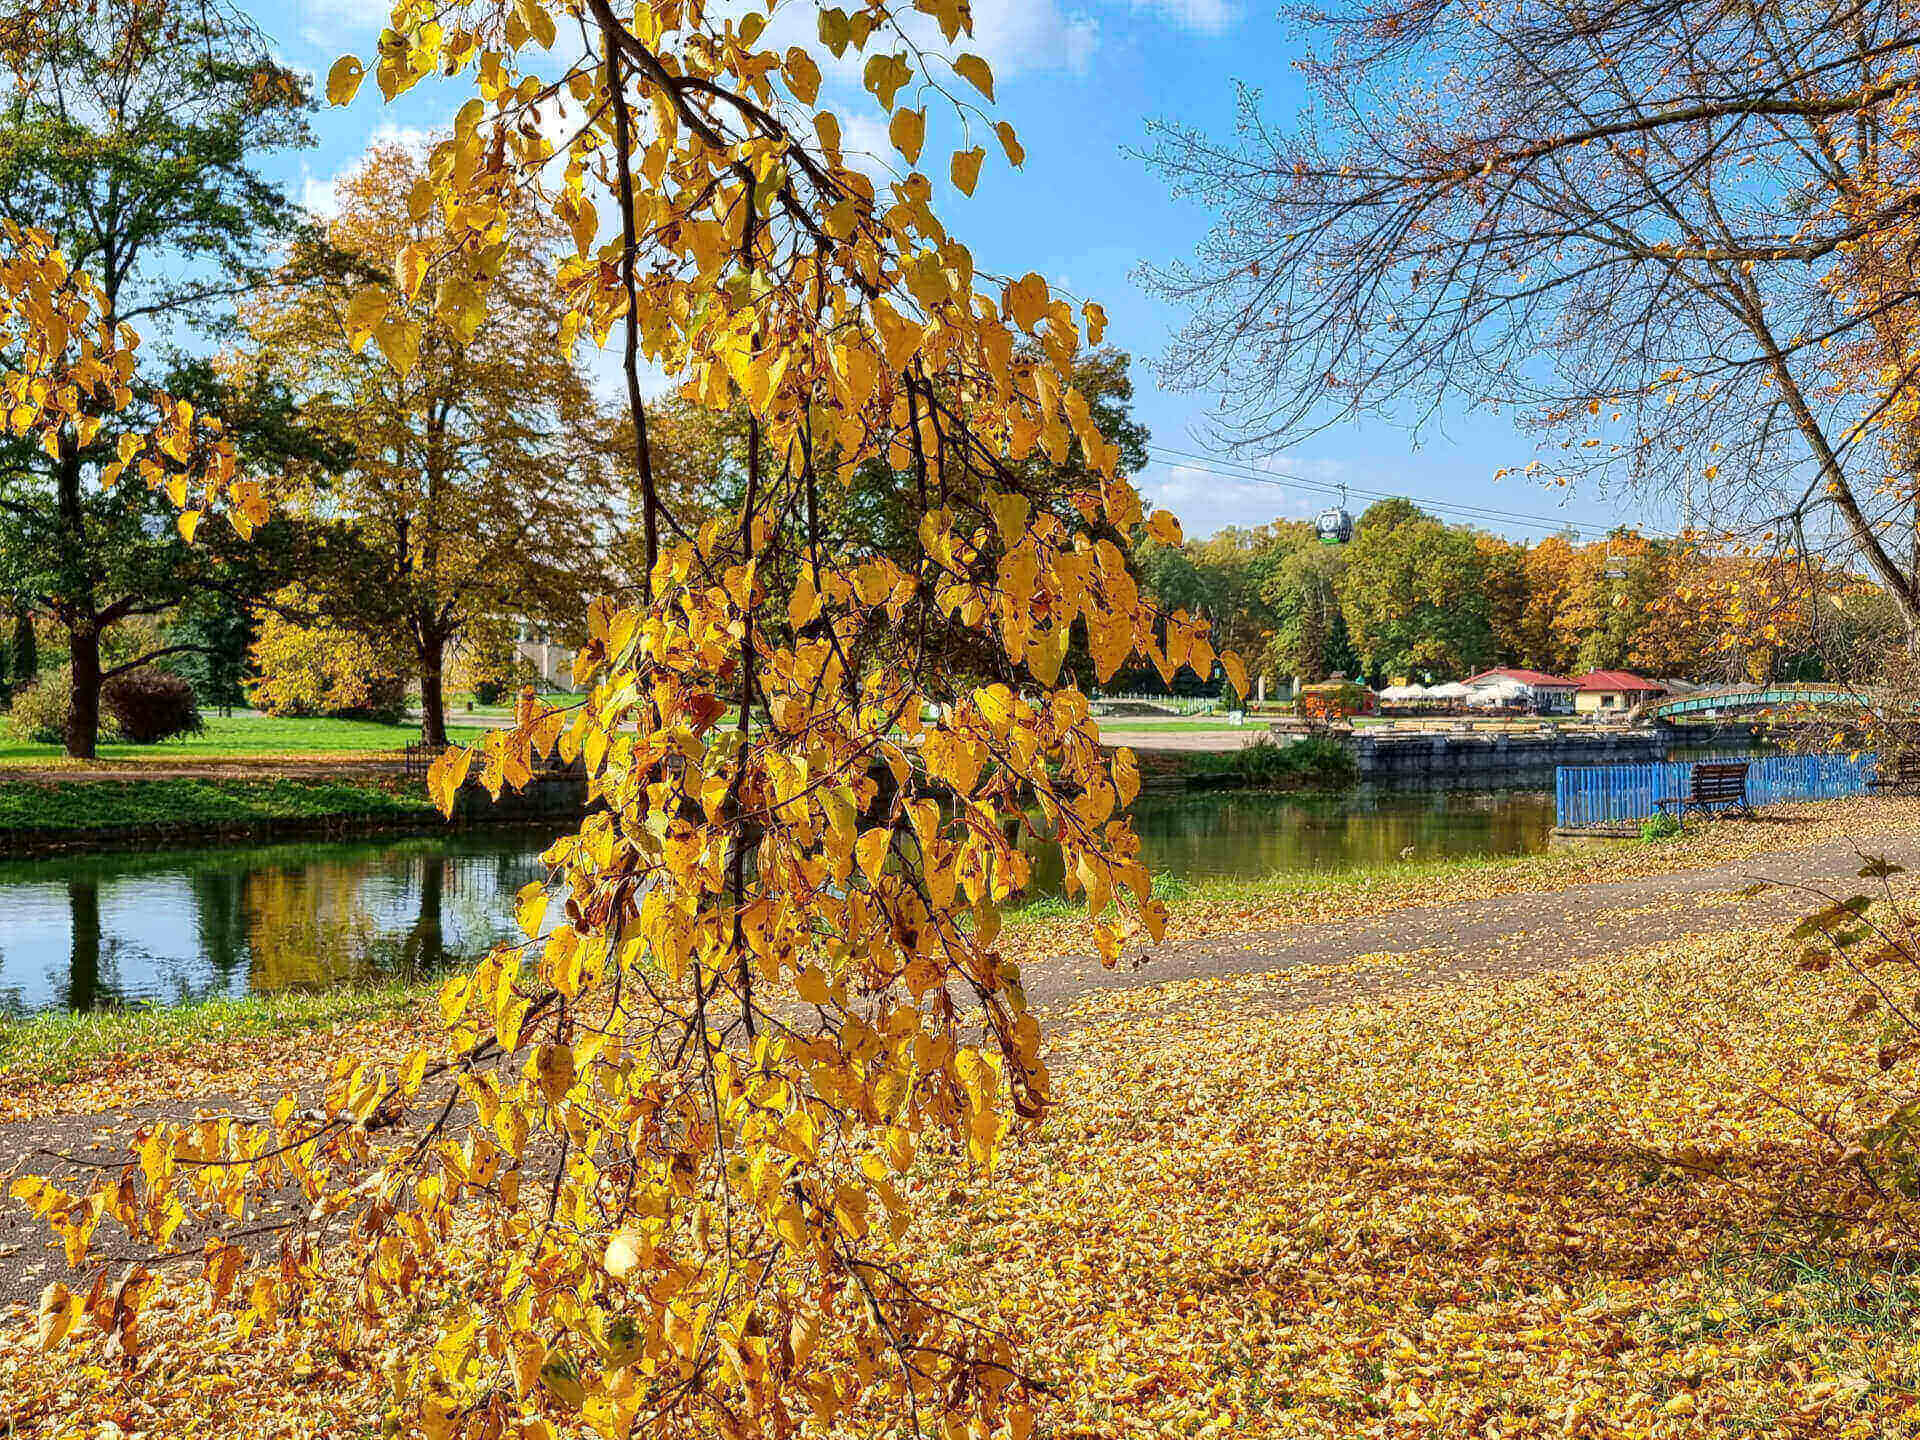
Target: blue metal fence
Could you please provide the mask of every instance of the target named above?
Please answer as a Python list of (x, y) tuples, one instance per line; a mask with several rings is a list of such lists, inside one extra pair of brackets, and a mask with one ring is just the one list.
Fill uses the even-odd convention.
[[(1563, 829), (1642, 821), (1657, 813), (1657, 800), (1688, 795), (1693, 765), (1718, 758), (1704, 756), (1694, 760), (1626, 765), (1558, 767), (1556, 778), (1556, 824)], [(1874, 758), (1870, 753), (1726, 758), (1749, 760), (1748, 796), (1755, 807), (1783, 801), (1833, 798), (1864, 793), (1873, 772)]]

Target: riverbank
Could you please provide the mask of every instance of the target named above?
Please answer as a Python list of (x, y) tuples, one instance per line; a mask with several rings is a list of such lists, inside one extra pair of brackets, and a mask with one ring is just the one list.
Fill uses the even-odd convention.
[[(1313, 967), (1314, 992), (1281, 950), (1261, 972), (1142, 984), (1134, 973), (1048, 1011), (1059, 1102), (1036, 1133), (1016, 1132), (991, 1174), (969, 1169), (928, 1144), (901, 1185), (914, 1212), (901, 1260), (966, 1312), (1009, 1332), (1022, 1366), (1048, 1385), (1041, 1432), (1119, 1440), (1162, 1435), (1613, 1438), (1680, 1440), (1711, 1434), (1866, 1437), (1908, 1433), (1920, 1382), (1920, 1282), (1794, 1108), (1854, 1127), (1882, 1111), (1904, 1077), (1878, 1072), (1868, 1023), (1844, 1021), (1855, 987), (1842, 972), (1799, 970), (1780, 930), (1699, 906), (1707, 932), (1650, 946), (1623, 934), (1594, 954), (1578, 939), (1526, 969), (1443, 970), (1412, 948)], [(123, 1433), (358, 1432), (389, 1403), (383, 1365), (319, 1343), (258, 1344), (190, 1285), (144, 1363), (164, 1366), (169, 1384), (126, 1387), (87, 1328), (51, 1355), (26, 1343), (28, 1304), (0, 1319), (0, 1388), (26, 1432), (92, 1433), (109, 1421)], [(239, 1095), (319, 1074), (340, 1053), (378, 1060), (434, 1026), (434, 1014), (233, 1044), (258, 1056), (253, 1073), (182, 1070), (174, 1094)], [(69, 1149), (110, 1148), (132, 1092), (96, 1120), (62, 1118)], [(1464, 934), (1450, 949), (1458, 961), (1511, 958), (1498, 938)], [(412, 1360), (425, 1344), (395, 1333), (382, 1362)], [(1741, 870), (1726, 863), (1711, 881), (1737, 897)], [(1822, 863), (1844, 869), (1845, 845), (1830, 841)]]
[(0, 1017), (0, 1081), (37, 1086), (64, 1087), (81, 1080), (103, 1083), (123, 1067), (163, 1058), (176, 1065), (193, 1052), (216, 1052), (229, 1047), (262, 1045), (373, 1021), (389, 1024), (395, 1017), (417, 1011), (424, 1017), (441, 980), (436, 979), (242, 997), (221, 997), (183, 1004), (83, 1012), (47, 1011), (23, 1018)]
[(132, 778), (44, 779), (0, 778), (0, 855), (27, 855), (65, 850), (122, 848), (162, 840), (174, 843), (253, 843), (292, 836), (445, 824), (427, 797), (424, 785), (386, 769), (336, 777), (267, 775), (253, 778), (211, 775), (155, 775)]
[[(1175, 937), (1190, 942), (1502, 896), (1558, 894), (1579, 887), (1695, 873), (1755, 879), (1763, 869), (1790, 870), (1768, 860), (1823, 846), (1875, 848), (1920, 836), (1920, 797), (1873, 796), (1771, 806), (1752, 820), (1729, 815), (1663, 840), (1602, 839), (1530, 854), (1417, 859), (1256, 879), (1156, 880), (1156, 891), (1169, 901)], [(1009, 912), (1009, 944), (1024, 960), (1075, 947), (1085, 905), (1050, 897)]]
[[(1759, 821), (1728, 819), (1661, 843), (1612, 842), (1537, 855), (1475, 856), (1373, 865), (1256, 880), (1155, 880), (1171, 911), (1169, 942), (1151, 953), (1134, 943), (1114, 972), (1091, 960), (1083, 906), (1052, 898), (1009, 911), (1000, 948), (1028, 971), (1027, 989), (1042, 1004), (1116, 986), (1139, 988), (1197, 974), (1228, 975), (1250, 968), (1286, 971), (1298, 982), (1320, 984), (1322, 967), (1338, 970), (1360, 955), (1431, 953), (1416, 970), (1490, 940), (1511, 957), (1530, 933), (1537, 964), (1604, 952), (1652, 929), (1647, 915), (1670, 910), (1689, 922), (1750, 923), (1799, 898), (1782, 889), (1770, 898), (1739, 896), (1758, 877), (1791, 882), (1852, 874), (1855, 845), (1868, 851), (1920, 835), (1920, 799), (1879, 798), (1790, 807)], [(147, 1098), (250, 1090), (329, 1053), (392, 1054), (435, 1031), (431, 1008), (420, 1003), (433, 981), (360, 987), (0, 1022), (0, 1119), (99, 1109)], [(195, 1079), (181, 1085), (183, 1065)]]

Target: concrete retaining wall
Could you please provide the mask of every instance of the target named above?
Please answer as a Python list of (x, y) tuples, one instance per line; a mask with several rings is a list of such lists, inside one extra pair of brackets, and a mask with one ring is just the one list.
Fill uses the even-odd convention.
[(1550, 784), (1557, 766), (1642, 763), (1663, 759), (1671, 740), (1665, 729), (1597, 734), (1512, 735), (1508, 734), (1417, 734), (1376, 736), (1360, 731), (1344, 742), (1354, 757), (1359, 777), (1364, 783), (1461, 786), (1517, 784), (1527, 781)]

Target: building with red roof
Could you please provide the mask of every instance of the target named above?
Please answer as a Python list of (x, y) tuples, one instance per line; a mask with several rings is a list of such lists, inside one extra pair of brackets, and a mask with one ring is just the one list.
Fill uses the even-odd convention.
[(1670, 687), (1660, 681), (1641, 677), (1631, 672), (1616, 670), (1595, 670), (1578, 677), (1574, 705), (1577, 712), (1583, 714), (1599, 714), (1624, 712), (1645, 701), (1668, 693)]

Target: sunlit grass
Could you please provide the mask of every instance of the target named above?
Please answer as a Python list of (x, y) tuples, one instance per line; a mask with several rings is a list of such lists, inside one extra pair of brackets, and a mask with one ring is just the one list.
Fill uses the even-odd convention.
[(242, 780), (155, 775), (124, 779), (60, 780), (43, 783), (0, 780), (0, 831), (82, 831), (130, 826), (208, 826), (283, 819), (317, 819), (336, 816), (393, 819), (430, 816), (433, 812), (421, 783), (379, 776), (358, 780), (270, 778)]
[(128, 1060), (238, 1040), (310, 1031), (377, 1017), (430, 997), (438, 982), (414, 982), (235, 998), (223, 997), (176, 1005), (81, 1013), (52, 1012), (25, 1017), (0, 1016), (0, 1076), (61, 1084), (111, 1059)]
[[(312, 759), (395, 756), (421, 737), (418, 725), (325, 719), (281, 719), (255, 715), (207, 716), (202, 733), (153, 745), (103, 744), (99, 749), (99, 760), (117, 763), (133, 762), (158, 764), (239, 759), (295, 758)], [(0, 723), (0, 765), (67, 765), (60, 746), (21, 742)], [(471, 743), (485, 732), (478, 726), (451, 726), (449, 739), (456, 743)]]

